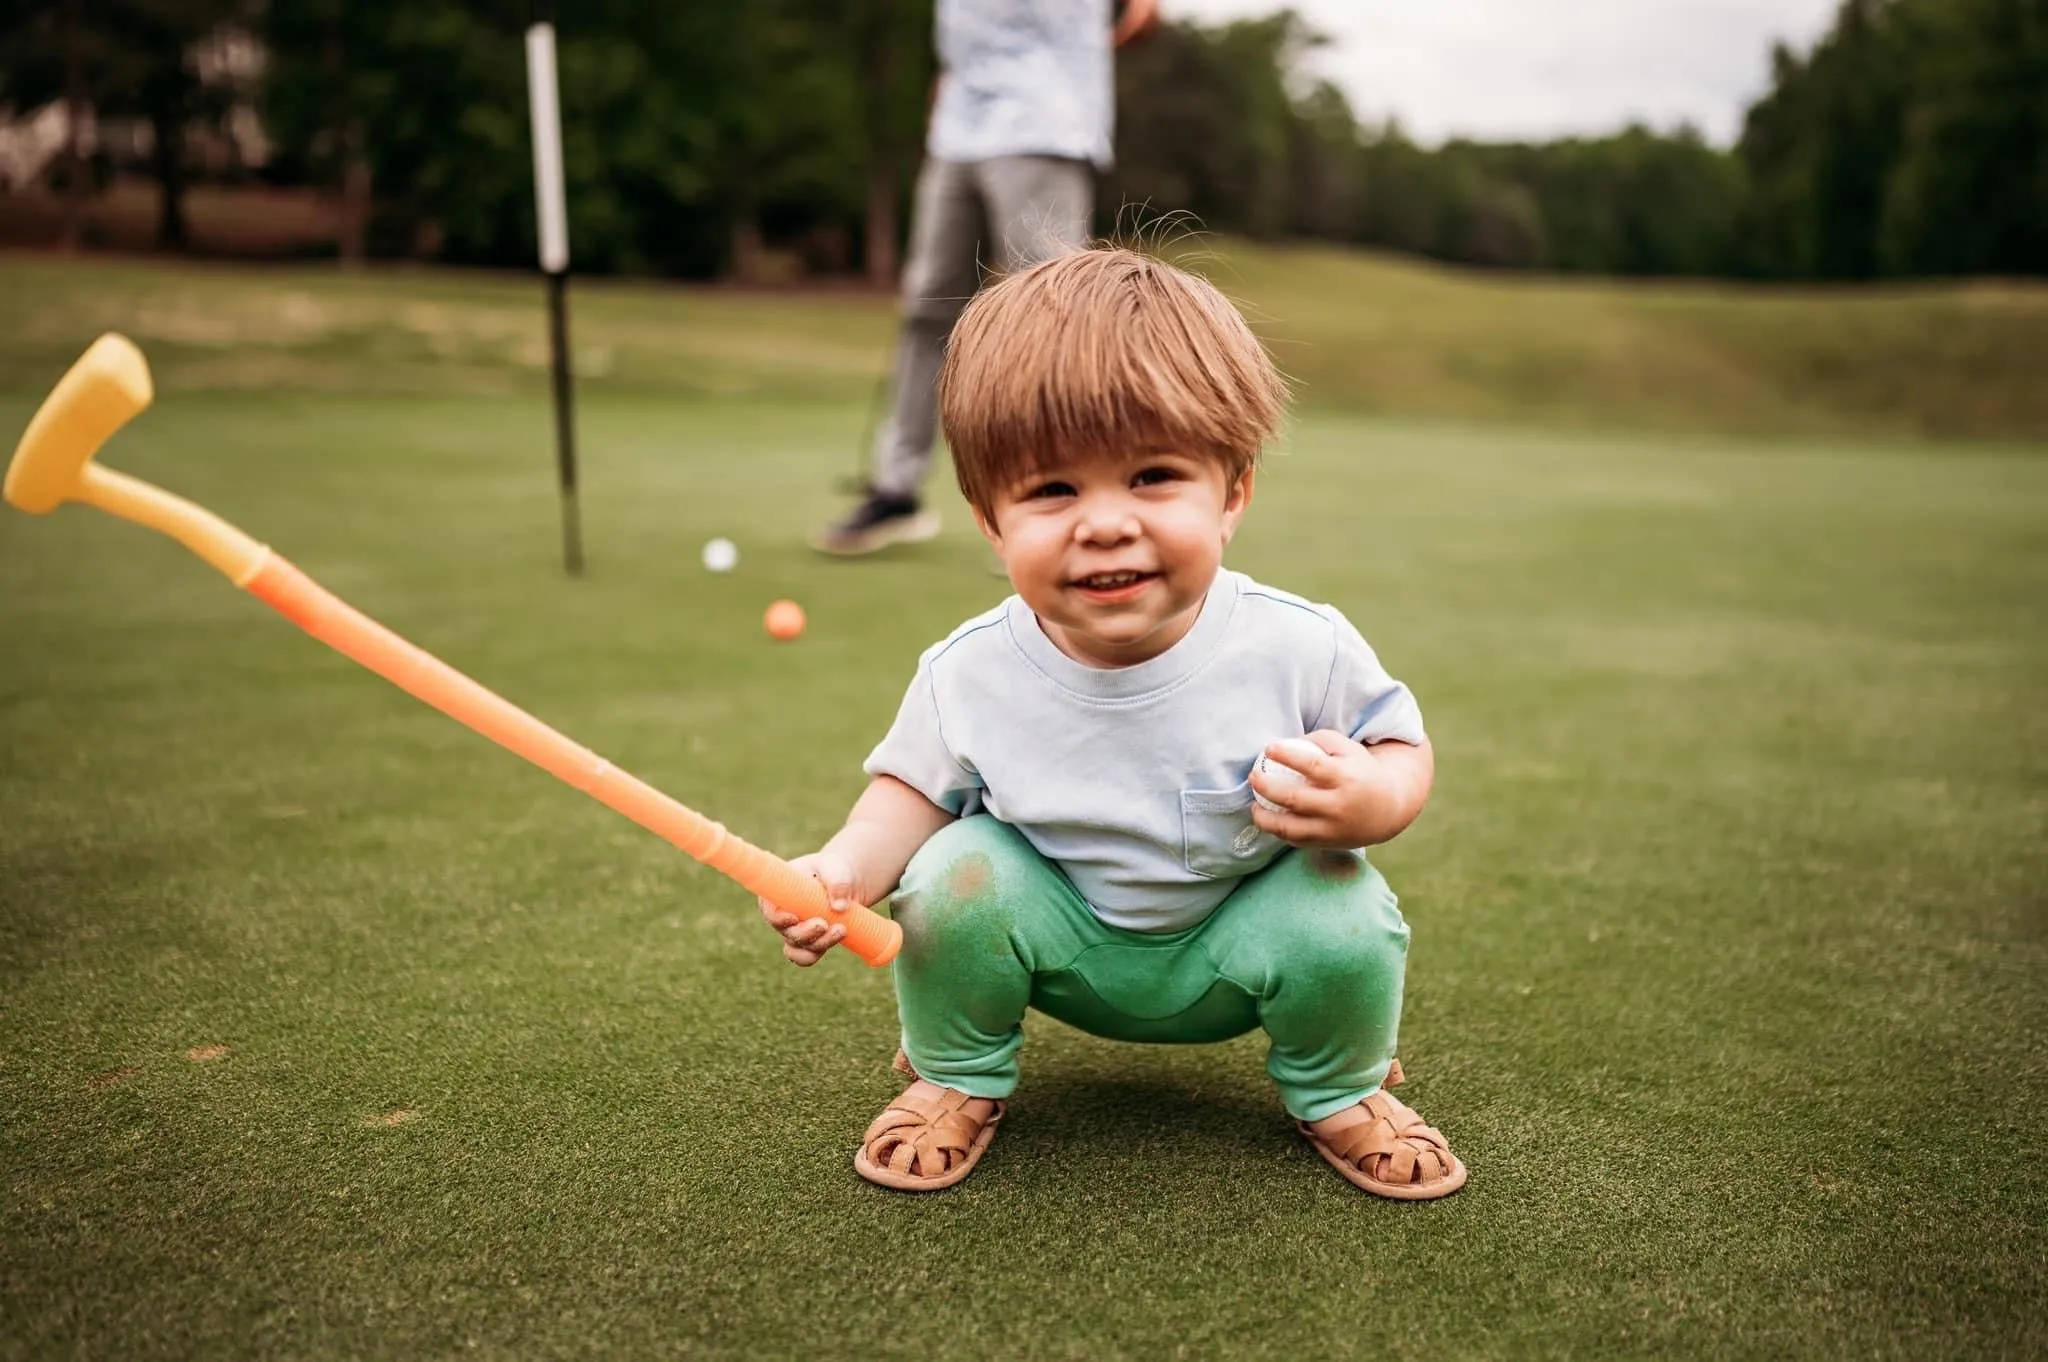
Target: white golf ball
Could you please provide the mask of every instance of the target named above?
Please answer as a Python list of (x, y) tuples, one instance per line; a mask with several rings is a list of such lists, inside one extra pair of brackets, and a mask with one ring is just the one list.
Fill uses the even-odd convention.
[[(1299, 770), (1262, 752), (1254, 764), (1254, 771), (1266, 777), (1268, 783), (1283, 787), (1306, 780)], [(1279, 744), (1292, 755), (1297, 755), (1300, 760), (1309, 761), (1322, 754), (1319, 747), (1305, 739), (1288, 739)], [(1255, 802), (1270, 811), (1286, 812), (1281, 806), (1254, 789)]]
[(721, 573), (732, 570), (738, 562), (738, 551), (732, 541), (721, 537), (713, 539), (706, 543), (702, 552), (702, 560), (705, 567), (712, 572)]

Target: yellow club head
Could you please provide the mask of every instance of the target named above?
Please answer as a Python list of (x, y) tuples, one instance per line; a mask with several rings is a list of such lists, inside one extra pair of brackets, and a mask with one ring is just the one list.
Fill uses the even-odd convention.
[(111, 331), (98, 338), (63, 377), (37, 411), (18, 444), (0, 491), (8, 503), (33, 514), (45, 514), (75, 496), (97, 451), (112, 434), (153, 400), (153, 387), (146, 361), (134, 343)]

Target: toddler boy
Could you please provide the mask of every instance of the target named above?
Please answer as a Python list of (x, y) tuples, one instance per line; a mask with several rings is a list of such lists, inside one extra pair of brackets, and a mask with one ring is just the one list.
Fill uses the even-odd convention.
[[(1396, 837), (1422, 811), (1434, 764), (1416, 703), (1341, 614), (1221, 568), (1221, 556), (1252, 500), (1257, 459), (1283, 417), (1286, 387), (1239, 313), (1208, 283), (1135, 251), (1071, 252), (985, 289), (959, 319), (940, 380), (940, 407), (961, 488), (1017, 593), (925, 652), (891, 730), (864, 763), (872, 779), (838, 835), (796, 864), (817, 876), (836, 906), (892, 899), (905, 941), (894, 968), (909, 1086), (868, 1129), (854, 1162), (861, 1177), (900, 1190), (934, 1190), (960, 1182), (982, 1157), (1017, 1081), (1022, 1018), (1032, 1007), (1099, 1036), (1145, 1042), (1212, 1042), (1263, 1027), (1271, 1041), (1268, 1069), (1304, 1135), (1339, 1173), (1369, 1193), (1414, 1201), (1451, 1194), (1468, 1176), (1440, 1134), (1391, 1094), (1408, 931), (1389, 888), (1360, 849)], [(844, 934), (823, 919), (801, 920), (763, 901), (791, 961), (808, 966)], [(1261, 751), (1300, 772), (1299, 781), (1252, 772)]]

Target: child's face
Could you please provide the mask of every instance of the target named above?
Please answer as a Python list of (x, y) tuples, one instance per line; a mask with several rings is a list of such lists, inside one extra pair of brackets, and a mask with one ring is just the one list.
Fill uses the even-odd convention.
[(990, 513), (976, 518), (1004, 564), (1014, 589), (1040, 619), (1048, 636), (1064, 653), (1089, 666), (1118, 667), (1140, 663), (1169, 649), (1192, 627), (1220, 564), (1222, 553), (1251, 499), (1253, 476), (1248, 470), (1233, 485), (1216, 461), (1161, 450), (1135, 459), (1094, 458), (1056, 464), (998, 492)]

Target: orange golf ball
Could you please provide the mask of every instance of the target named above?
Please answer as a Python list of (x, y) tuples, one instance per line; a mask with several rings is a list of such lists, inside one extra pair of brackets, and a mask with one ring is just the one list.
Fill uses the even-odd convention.
[(806, 619), (803, 609), (793, 601), (785, 599), (773, 602), (767, 609), (764, 616), (764, 627), (770, 636), (782, 642), (796, 639), (805, 629)]

